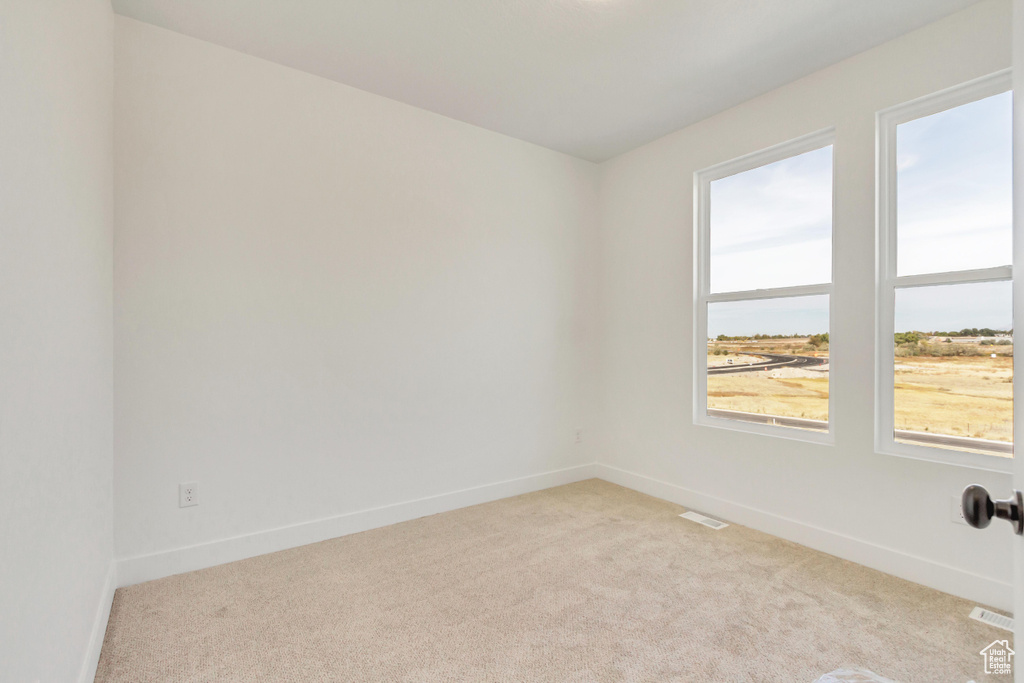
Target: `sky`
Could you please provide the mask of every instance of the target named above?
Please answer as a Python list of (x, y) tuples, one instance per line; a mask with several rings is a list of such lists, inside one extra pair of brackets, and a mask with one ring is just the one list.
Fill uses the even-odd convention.
[(1012, 94), (1008, 92), (905, 123), (897, 127), (897, 195), (898, 217), (897, 272), (898, 276), (1009, 265), (1012, 248)]
[[(897, 126), (897, 267), (899, 276), (1008, 265), (1012, 249), (1012, 94), (1004, 93)], [(711, 182), (711, 293), (827, 283), (831, 280), (832, 150), (829, 146)], [(987, 283), (897, 290), (896, 331), (986, 327), (1008, 330), (1012, 325), (1010, 283)], [(795, 298), (712, 304), (709, 308), (708, 336), (825, 332), (828, 328), (827, 297)]]
[(896, 289), (895, 331), (953, 331), (975, 327), (1008, 330), (1012, 328), (1012, 283), (1008, 281)]
[(711, 292), (716, 293), (831, 282), (832, 170), (832, 147), (828, 146), (711, 182)]
[(829, 299), (827, 295), (782, 298), (747, 301), (709, 303), (708, 308), (708, 336), (714, 338), (721, 334), (732, 336), (752, 336), (756, 334), (817, 334), (829, 331)]

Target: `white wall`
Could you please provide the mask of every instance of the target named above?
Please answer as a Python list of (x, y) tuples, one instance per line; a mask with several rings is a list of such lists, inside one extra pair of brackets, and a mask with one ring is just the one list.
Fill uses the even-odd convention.
[(7, 0), (0, 7), (0, 389), (0, 681), (66, 682), (91, 677), (99, 642), (109, 605), (112, 540), (112, 15), (108, 0)]
[[(939, 587), (1009, 606), (1009, 528), (977, 532), (948, 523), (949, 497), (973, 480), (1005, 493), (1010, 477), (873, 454), (871, 436), (874, 239), (873, 112), (1008, 65), (1010, 3), (992, 0), (606, 163), (599, 172), (593, 165), (317, 78), (122, 18), (114, 25), (106, 0), (15, 1), (0, 7), (0, 381), (0, 615), (0, 680), (69, 681), (91, 673), (111, 594), (112, 496), (117, 502), (116, 555), (166, 557), (178, 549), (508, 480), (543, 485), (546, 473), (602, 460), (601, 474)], [(837, 126), (836, 317), (833, 334), (836, 446), (827, 447), (692, 426), (692, 174), (695, 170), (830, 125)], [(177, 509), (177, 482), (199, 480), (202, 505)], [(116, 134), (112, 137), (112, 32), (117, 51)], [(601, 216), (600, 254), (593, 230), (597, 206)], [(115, 430), (111, 430), (114, 370), (117, 392)], [(597, 326), (597, 278), (603, 299)]]
[[(875, 111), (1011, 66), (1010, 2), (988, 1), (748, 102), (601, 165), (602, 402), (598, 454), (602, 475), (940, 588), (1009, 608), (1011, 575), (1010, 530), (1004, 523), (981, 532), (950, 523), (950, 498), (974, 481), (1003, 496), (1010, 488), (1009, 476), (875, 454), (872, 439), (875, 240)], [(693, 172), (830, 126), (836, 127), (835, 309), (831, 332), (834, 447), (758, 436), (693, 425)]]
[[(258, 540), (261, 532), (593, 462), (585, 445), (574, 445), (574, 429), (587, 426), (592, 356), (597, 171), (594, 165), (351, 88), (119, 16), (115, 33), (115, 474), (116, 546), (128, 582), (317, 538), (285, 529), (272, 543)], [(179, 510), (178, 483), (198, 481), (201, 505)], [(229, 552), (219, 540), (256, 535)]]

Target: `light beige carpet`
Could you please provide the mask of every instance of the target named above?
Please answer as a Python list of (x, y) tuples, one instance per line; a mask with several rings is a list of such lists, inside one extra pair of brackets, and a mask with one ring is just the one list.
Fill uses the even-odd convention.
[(809, 682), (841, 666), (864, 668), (905, 683), (986, 680), (979, 651), (993, 640), (1011, 635), (968, 619), (971, 603), (736, 525), (717, 532), (676, 517), (684, 508), (598, 480), (590, 480), (117, 590), (96, 679), (101, 682), (228, 681), (318, 682), (323, 681), (752, 681)]

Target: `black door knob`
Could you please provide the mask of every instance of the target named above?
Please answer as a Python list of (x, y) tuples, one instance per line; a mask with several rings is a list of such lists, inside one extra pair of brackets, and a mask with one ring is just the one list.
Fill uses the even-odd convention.
[(994, 516), (1009, 521), (1013, 525), (1016, 535), (1024, 534), (1024, 500), (1020, 491), (1014, 491), (1013, 497), (1007, 500), (993, 501), (985, 488), (979, 485), (971, 485), (966, 487), (962, 495), (961, 507), (965, 519), (970, 526), (980, 529), (988, 526)]

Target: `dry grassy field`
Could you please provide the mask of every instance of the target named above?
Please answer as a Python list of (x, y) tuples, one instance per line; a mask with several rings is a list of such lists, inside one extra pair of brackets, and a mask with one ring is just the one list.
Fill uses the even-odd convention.
[(1013, 440), (1012, 429), (1013, 406), (1012, 395), (1013, 357), (1001, 356), (994, 359), (987, 356), (969, 357), (918, 357), (896, 358), (895, 419), (897, 429), (938, 433), (1009, 442)]
[[(731, 374), (713, 375), (708, 376), (708, 408), (828, 421), (828, 369), (814, 370), (777, 369), (766, 371), (755, 371)], [(745, 342), (716, 342), (708, 344), (708, 367), (726, 365), (729, 358), (737, 365), (764, 360), (744, 354), (768, 353), (828, 357), (828, 348), (811, 348), (806, 337)]]
[(787, 338), (756, 341), (724, 342), (709, 342), (708, 347), (709, 358), (713, 356), (714, 351), (728, 351), (730, 355), (740, 352), (751, 353), (771, 353), (828, 357), (828, 345), (816, 349), (809, 346), (807, 338)]
[[(965, 352), (979, 354), (960, 356), (912, 356), (896, 358), (895, 421), (897, 429), (1012, 442), (1012, 383), (1013, 369), (1012, 346), (995, 346), (961, 345)], [(828, 420), (829, 372), (825, 371), (782, 369), (708, 376), (708, 408), (820, 420)], [(708, 366), (724, 365), (730, 357), (737, 364), (749, 362), (749, 358), (735, 352), (828, 356), (828, 348), (810, 350), (804, 338), (753, 342), (716, 342), (708, 344)]]
[(818, 377), (786, 377), (784, 371), (770, 372), (764, 371), (712, 376), (708, 376), (708, 408), (719, 409), (826, 421), (828, 417), (828, 372), (822, 372)]

